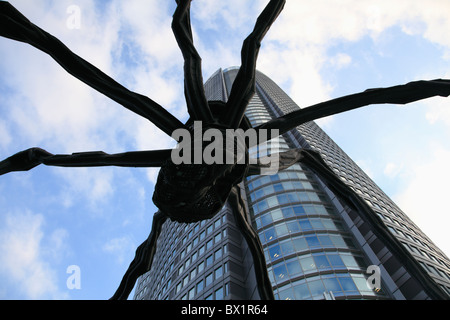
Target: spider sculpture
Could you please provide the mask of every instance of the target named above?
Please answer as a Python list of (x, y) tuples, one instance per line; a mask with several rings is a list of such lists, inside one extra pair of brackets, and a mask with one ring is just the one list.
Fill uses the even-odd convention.
[[(241, 53), (242, 63), (233, 85), (227, 102), (207, 101), (203, 87), (201, 60), (194, 46), (190, 23), (190, 0), (177, 0), (177, 6), (173, 16), (172, 29), (184, 59), (185, 98), (190, 119), (184, 124), (158, 104), (147, 97), (130, 91), (75, 54), (56, 38), (32, 23), (11, 5), (7, 2), (0, 2), (0, 36), (27, 43), (47, 53), (69, 73), (128, 109), (149, 120), (169, 136), (177, 129), (192, 130), (193, 121), (201, 121), (204, 130), (214, 128), (223, 132), (227, 129), (276, 129), (283, 134), (305, 122), (372, 104), (386, 103), (403, 104), (437, 95), (450, 96), (450, 80), (419, 81), (393, 87), (373, 89), (321, 103), (284, 115), (253, 128), (244, 115), (247, 105), (255, 92), (256, 62), (262, 39), (284, 7), (285, 0), (271, 0), (257, 19), (254, 29), (244, 42)], [(0, 162), (0, 175), (13, 171), (26, 171), (40, 164), (69, 167), (114, 166), (139, 167), (161, 167), (152, 199), (159, 210), (154, 216), (150, 236), (136, 249), (136, 254), (112, 299), (127, 299), (138, 277), (151, 269), (157, 239), (163, 223), (169, 218), (176, 221), (188, 223), (211, 218), (220, 210), (227, 201), (233, 206), (236, 224), (243, 234), (252, 253), (258, 289), (261, 299), (274, 299), (271, 283), (268, 277), (262, 246), (256, 233), (247, 221), (245, 208), (237, 185), (248, 175), (257, 174), (264, 168), (261, 161), (255, 164), (238, 162), (236, 156), (233, 163), (219, 164), (174, 164), (171, 158), (171, 150), (140, 151), (117, 154), (107, 154), (103, 152), (87, 152), (68, 155), (54, 155), (40, 148), (31, 148), (16, 154)], [(367, 218), (381, 234), (386, 233), (376, 215), (372, 214), (363, 201), (339, 180), (314, 151), (293, 149), (279, 154), (279, 170), (284, 169), (297, 162), (301, 162), (307, 167), (318, 174), (333, 192), (341, 195), (351, 207), (366, 213)], [(245, 157), (248, 158), (248, 148), (253, 146), (247, 143)], [(405, 260), (409, 258), (405, 252)], [(400, 244), (398, 250), (403, 250)]]

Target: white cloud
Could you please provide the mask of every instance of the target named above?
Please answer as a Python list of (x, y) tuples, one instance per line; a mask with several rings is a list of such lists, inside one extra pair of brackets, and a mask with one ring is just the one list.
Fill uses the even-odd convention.
[[(2, 78), (12, 90), (13, 95), (7, 95), (5, 106), (9, 111), (4, 121), (8, 121), (8, 127), (0, 123), (1, 147), (10, 147), (4, 153), (15, 153), (20, 148), (39, 146), (53, 153), (67, 153), (97, 150), (103, 150), (108, 153), (130, 151), (130, 147), (139, 150), (149, 150), (165, 148), (173, 141), (152, 124), (105, 97), (67, 73), (50, 57), (34, 48), (8, 39), (1, 39), (2, 68), (5, 72)], [(72, 50), (132, 90), (145, 94), (162, 105), (178, 117), (186, 116), (182, 78), (182, 57), (170, 28), (171, 18), (167, 13), (167, 7), (154, 1), (143, 6), (141, 1), (111, 2), (102, 7), (107, 12), (99, 12), (94, 1), (83, 1), (78, 4), (81, 9), (81, 28), (73, 30), (66, 27), (68, 1), (57, 2), (46, 7), (39, 3), (29, 4), (23, 1), (14, 1), (13, 4), (35, 23), (57, 37)], [(68, 207), (75, 203), (74, 193), (88, 198), (92, 203), (105, 199), (114, 193), (112, 185), (113, 174), (90, 169), (84, 170), (80, 169), (58, 172), (68, 184), (62, 200)], [(124, 66), (129, 61), (117, 60), (126, 44), (132, 48), (136, 67)]]
[(401, 0), (393, 2), (388, 0), (372, 1), (367, 0), (359, 1), (350, 0), (335, 2), (321, 0), (312, 2), (302, 1), (287, 1), (285, 9), (280, 17), (280, 22), (277, 22), (278, 26), (274, 26), (277, 38), (289, 42), (293, 41), (321, 45), (336, 39), (344, 39), (350, 41), (355, 41), (367, 34), (375, 37), (388, 28), (394, 25), (401, 25), (404, 31), (424, 33), (425, 37), (431, 41), (449, 46), (449, 40), (443, 34), (442, 30), (449, 30), (450, 23), (446, 17), (450, 4), (445, 0), (430, 0), (425, 3), (419, 0)]
[[(2, 66), (8, 76), (3, 79), (16, 95), (10, 97), (8, 102), (10, 111), (8, 120), (19, 128), (15, 137), (37, 144), (44, 142), (48, 145), (64, 150), (72, 148), (92, 147), (100, 141), (94, 141), (92, 134), (104, 120), (105, 111), (102, 107), (106, 99), (100, 99), (101, 95), (71, 76), (47, 55), (30, 46), (3, 39), (2, 49)], [(19, 8), (24, 8), (23, 12), (39, 25), (61, 39), (75, 52), (108, 72), (110, 63), (109, 54), (114, 39), (104, 33), (94, 32), (86, 26), (93, 17), (87, 17), (90, 8), (85, 8), (84, 27), (77, 32), (61, 26), (65, 26), (66, 13), (57, 7), (48, 12), (38, 5), (24, 5), (18, 1)]]
[(2, 120), (0, 120), (0, 136), (2, 137), (0, 140), (0, 147), (3, 148), (7, 148), (11, 142), (12, 140), (12, 138), (9, 132), (8, 131), (6, 122)]
[(332, 57), (331, 56), (330, 62), (335, 68), (339, 69), (343, 68), (347, 66), (352, 62), (352, 58), (347, 54), (343, 53), (338, 53), (336, 56)]
[(409, 167), (410, 176), (405, 188), (393, 197), (395, 201), (399, 206), (435, 243), (439, 247), (450, 256), (450, 244), (448, 240), (448, 226), (450, 222), (450, 211), (447, 204), (448, 194), (448, 182), (450, 178), (450, 170), (447, 170), (450, 159), (450, 150), (445, 149), (438, 143), (431, 143), (433, 152), (429, 160), (424, 161), (420, 164)]
[(146, 170), (146, 175), (149, 181), (153, 183), (155, 185), (157, 180), (160, 169), (158, 168), (149, 168), (147, 169)]
[(287, 1), (284, 11), (272, 27), (263, 43), (259, 65), (260, 70), (266, 73), (272, 78), (281, 80), (281, 84), (288, 79), (292, 82), (286, 90), (300, 106), (308, 105), (310, 101), (328, 99), (335, 85), (320, 73), (325, 64), (333, 63), (337, 66), (343, 67), (350, 65), (353, 61), (348, 54), (342, 53), (337, 56), (330, 56), (327, 50), (339, 43), (356, 42), (367, 36), (372, 37), (375, 42), (383, 32), (394, 26), (400, 26), (404, 32), (412, 32), (449, 49), (450, 43), (443, 30), (450, 30), (450, 23), (446, 16), (450, 9), (450, 3), (444, 0), (426, 1), (372, 1), (346, 1), (332, 2), (320, 0), (315, 2), (297, 1)]
[(68, 297), (58, 286), (59, 284), (56, 271), (52, 266), (52, 262), (59, 259), (63, 255), (62, 248), (64, 248), (67, 235), (66, 231), (62, 229), (55, 230), (49, 235), (44, 233), (45, 218), (39, 214), (34, 214), (28, 211), (24, 213), (2, 213), (3, 217), (2, 226), (0, 230), (0, 255), (2, 259), (0, 266), (0, 276), (2, 277), (3, 287), (2, 298), (5, 299), (11, 298), (11, 292), (19, 291), (24, 294), (27, 299), (63, 299)]
[(436, 97), (428, 100), (425, 103), (427, 107), (426, 118), (430, 124), (436, 124), (440, 122), (444, 123), (446, 126), (450, 126), (450, 104), (447, 100), (440, 97)]
[[(166, 14), (170, 5), (168, 1), (163, 3), (153, 0), (148, 2), (143, 6), (141, 1), (137, 0), (123, 2), (114, 2), (114, 5), (119, 12), (120, 18), (123, 25), (131, 28), (128, 35), (151, 59), (155, 59), (159, 62), (168, 67), (173, 66), (175, 57), (175, 64), (181, 60), (176, 60), (178, 56), (178, 48), (174, 37), (171, 30), (171, 17)], [(153, 60), (148, 61), (155, 65)]]
[(375, 175), (373, 171), (372, 170), (372, 163), (369, 161), (358, 159), (359, 160), (355, 160), (355, 161), (360, 168), (372, 179), (374, 179)]
[(388, 162), (390, 163), (387, 163), (384, 169), (384, 174), (390, 178), (395, 178), (399, 173), (402, 169), (403, 166), (392, 162)]
[(127, 236), (120, 237), (111, 239), (104, 244), (102, 250), (108, 253), (114, 255), (118, 264), (122, 264), (127, 261), (126, 258), (129, 258), (130, 252), (134, 252), (136, 250), (136, 246), (134, 242), (131, 238)]
[(114, 171), (112, 170), (99, 168), (58, 168), (53, 171), (62, 179), (60, 183), (64, 186), (54, 195), (63, 201), (61, 201), (67, 209), (75, 205), (78, 206), (80, 202), (84, 202), (92, 211), (98, 211), (99, 207), (104, 205), (113, 196), (115, 191), (114, 182)]
[(218, 32), (226, 32), (231, 29), (240, 29), (248, 26), (249, 19), (255, 19), (256, 16), (262, 8), (261, 5), (265, 1), (242, 1), (238, 0), (218, 1), (199, 0), (192, 3), (192, 16), (197, 19), (202, 21), (202, 27), (208, 29), (208, 28)]

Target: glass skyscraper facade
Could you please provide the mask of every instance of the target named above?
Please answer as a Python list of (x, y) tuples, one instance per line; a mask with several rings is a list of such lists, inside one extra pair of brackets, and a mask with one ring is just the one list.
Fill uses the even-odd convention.
[[(272, 175), (250, 176), (240, 185), (249, 214), (248, 219), (258, 234), (263, 246), (269, 275), (276, 299), (285, 300), (324, 299), (433, 299), (450, 297), (450, 260), (431, 241), (333, 141), (330, 137), (313, 122), (308, 122), (273, 140), (270, 146), (280, 152), (293, 148), (306, 148), (316, 150), (337, 176), (370, 206), (378, 224), (375, 228), (372, 219), (352, 208), (329, 189), (327, 183), (301, 163)], [(152, 270), (140, 278), (135, 289), (134, 299), (258, 299), (252, 258), (244, 239), (235, 225), (231, 206), (227, 205), (211, 220), (190, 224), (179, 224), (168, 220), (164, 225), (158, 243)], [(254, 126), (299, 108), (273, 81), (257, 71), (256, 92), (247, 109), (246, 116)], [(226, 101), (238, 69), (231, 68), (215, 72), (204, 84), (208, 100)], [(379, 271), (379, 284), (372, 278)], [(389, 237), (378, 230), (389, 232)]]

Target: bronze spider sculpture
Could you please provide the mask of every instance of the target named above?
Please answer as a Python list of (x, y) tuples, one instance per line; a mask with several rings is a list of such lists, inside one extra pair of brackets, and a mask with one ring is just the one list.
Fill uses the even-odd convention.
[[(176, 130), (181, 128), (192, 131), (193, 121), (201, 121), (205, 130), (213, 128), (223, 132), (227, 129), (260, 130), (278, 129), (279, 134), (283, 134), (305, 122), (372, 104), (388, 103), (403, 104), (438, 95), (450, 96), (450, 80), (419, 81), (387, 88), (369, 89), (364, 92), (335, 99), (292, 112), (252, 128), (244, 113), (249, 102), (255, 93), (256, 62), (262, 39), (284, 7), (285, 0), (270, 0), (257, 20), (253, 31), (244, 41), (241, 53), (242, 63), (231, 90), (228, 101), (207, 101), (203, 87), (201, 60), (194, 46), (190, 22), (190, 10), (191, 0), (177, 0), (177, 6), (173, 16), (172, 29), (184, 59), (185, 98), (190, 119), (184, 124), (150, 98), (128, 90), (95, 67), (71, 51), (56, 38), (32, 23), (11, 5), (7, 2), (0, 2), (0, 36), (27, 43), (48, 54), (69, 73), (123, 106), (150, 121), (169, 136)], [(246, 142), (245, 149), (246, 162), (240, 163), (235, 156), (233, 163), (218, 164), (190, 163), (175, 164), (171, 158), (171, 150), (138, 151), (115, 154), (100, 152), (86, 152), (67, 155), (55, 155), (39, 148), (31, 148), (20, 152), (0, 162), (0, 175), (15, 171), (27, 171), (40, 164), (68, 167), (117, 166), (134, 167), (161, 167), (152, 200), (159, 209), (154, 215), (150, 236), (137, 248), (135, 258), (131, 263), (112, 299), (127, 299), (138, 277), (150, 270), (162, 224), (169, 218), (175, 221), (188, 223), (211, 218), (220, 210), (227, 201), (232, 205), (236, 223), (246, 239), (253, 257), (258, 289), (261, 299), (274, 299), (271, 283), (268, 276), (262, 246), (256, 233), (247, 221), (245, 208), (237, 185), (248, 175), (259, 174), (264, 166), (261, 161), (255, 164), (248, 162), (248, 149), (254, 145)], [(320, 176), (330, 189), (344, 199), (350, 207), (364, 213), (365, 219), (371, 222), (379, 234), (390, 236), (376, 215), (371, 213), (371, 209), (327, 167), (318, 154), (310, 150), (293, 149), (279, 154), (279, 170), (285, 169), (298, 161)], [(410, 260), (410, 256), (394, 238), (392, 242)], [(435, 296), (442, 297), (438, 287)], [(431, 281), (425, 277), (424, 281)]]

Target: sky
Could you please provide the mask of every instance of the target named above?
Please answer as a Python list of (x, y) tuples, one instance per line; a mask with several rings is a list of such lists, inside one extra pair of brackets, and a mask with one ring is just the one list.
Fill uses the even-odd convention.
[[(151, 200), (158, 169), (132, 168), (56, 168), (41, 165), (28, 172), (15, 172), (0, 177), (0, 299), (108, 299), (115, 291), (139, 244), (148, 237), (153, 213), (157, 210)], [(450, 2), (446, 0), (353, 0), (331, 1), (287, 0), (286, 7), (264, 39), (256, 68), (277, 82), (301, 107), (371, 88), (391, 86), (421, 79), (450, 78)], [(150, 123), (72, 77), (47, 55), (26, 44), (0, 37), (0, 160), (31, 147), (39, 147), (56, 154), (101, 150), (108, 153), (169, 148), (174, 145), (173, 140)], [(450, 257), (448, 187), (450, 175), (450, 99), (438, 97), (404, 106), (377, 105), (322, 119), (317, 122), (446, 254)], [(14, 0), (9, 1), (35, 24), (57, 37), (73, 51), (131, 90), (146, 95), (160, 104), (182, 121), (188, 119), (183, 92), (183, 61), (170, 27), (176, 1)], [(191, 17), (195, 45), (202, 59), (204, 81), (220, 67), (239, 66), (242, 43), (268, 0), (230, 1), (195, 0), (192, 4)]]

